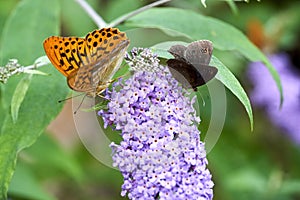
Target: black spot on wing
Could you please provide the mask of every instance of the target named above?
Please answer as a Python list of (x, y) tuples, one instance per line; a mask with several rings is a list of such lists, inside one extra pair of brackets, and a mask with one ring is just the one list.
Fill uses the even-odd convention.
[(118, 34), (118, 30), (116, 29), (112, 31), (112, 33), (117, 34)]
[(74, 69), (75, 68), (71, 65), (64, 71), (70, 71)]

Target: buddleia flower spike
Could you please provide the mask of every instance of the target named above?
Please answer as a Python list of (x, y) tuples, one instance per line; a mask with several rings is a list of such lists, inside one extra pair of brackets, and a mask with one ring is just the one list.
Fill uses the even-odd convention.
[(207, 164), (206, 153), (204, 147), (204, 143), (200, 141), (200, 133), (197, 127), (200, 121), (193, 107), (194, 99), (190, 100), (188, 92), (179, 85), (177, 81), (173, 78), (167, 67), (160, 65), (156, 56), (152, 54), (150, 50), (146, 49), (133, 49), (131, 55), (126, 56), (126, 60), (134, 70), (133, 76), (125, 81), (119, 81), (107, 94), (111, 99), (107, 106), (108, 110), (100, 110), (99, 115), (103, 117), (105, 127), (111, 126), (116, 130), (121, 131), (122, 140), (120, 144), (111, 143), (114, 166), (120, 170), (124, 178), (121, 195), (124, 196), (127, 194), (129, 199), (163, 199), (167, 200), (182, 199), (198, 199), (211, 200), (213, 196), (213, 186), (212, 177), (206, 166)]

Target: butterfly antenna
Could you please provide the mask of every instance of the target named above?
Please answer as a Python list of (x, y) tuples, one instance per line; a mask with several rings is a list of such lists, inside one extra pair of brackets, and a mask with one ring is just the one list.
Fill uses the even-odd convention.
[(71, 99), (79, 96), (82, 96), (84, 94), (78, 94), (78, 95), (67, 98), (62, 100), (58, 100), (58, 103), (60, 103)]
[(75, 115), (79, 109), (82, 105), (84, 100), (87, 95), (85, 94), (82, 99), (79, 105), (76, 110), (75, 110), (73, 114)]

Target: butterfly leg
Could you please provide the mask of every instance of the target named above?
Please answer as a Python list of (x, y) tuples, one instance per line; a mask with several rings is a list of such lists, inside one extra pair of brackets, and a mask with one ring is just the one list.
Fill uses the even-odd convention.
[(102, 93), (97, 93), (96, 95), (101, 98), (105, 100), (111, 101), (109, 100), (112, 100), (102, 95)]

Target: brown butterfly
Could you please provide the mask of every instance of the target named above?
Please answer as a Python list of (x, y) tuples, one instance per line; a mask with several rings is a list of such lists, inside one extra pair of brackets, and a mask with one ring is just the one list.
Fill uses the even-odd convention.
[(168, 51), (174, 56), (174, 59), (168, 59), (167, 64), (174, 78), (182, 84), (184, 88), (191, 88), (196, 91), (198, 86), (203, 85), (213, 78), (217, 73), (218, 69), (209, 65), (212, 54), (213, 47), (211, 42), (207, 40), (200, 40), (191, 43), (186, 47), (182, 45), (176, 45), (172, 46)]
[(72, 89), (79, 92), (84, 92), (89, 96), (95, 97), (96, 95), (100, 95), (109, 85), (112, 81), (112, 77), (119, 68), (129, 45), (129, 40), (124, 32), (120, 32), (117, 28), (102, 28), (104, 29), (94, 31), (87, 34), (85, 38), (71, 37), (61, 37), (53, 36), (46, 39), (43, 44), (46, 54), (51, 62), (67, 79), (68, 86)]

